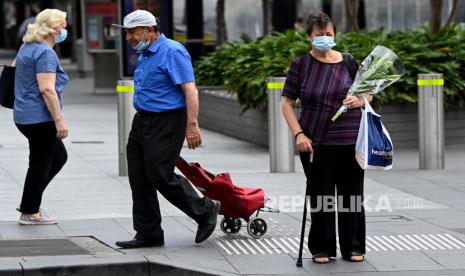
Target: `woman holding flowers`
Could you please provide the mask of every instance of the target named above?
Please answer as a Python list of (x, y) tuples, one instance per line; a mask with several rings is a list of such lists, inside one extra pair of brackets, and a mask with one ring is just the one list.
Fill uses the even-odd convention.
[[(357, 163), (355, 157), (355, 147), (361, 116), (361, 108), (364, 103), (363, 98), (346, 95), (359, 65), (350, 54), (343, 54), (331, 49), (336, 45), (334, 41), (336, 27), (333, 20), (326, 14), (319, 12), (310, 15), (307, 20), (307, 36), (312, 46), (311, 51), (295, 59), (290, 66), (282, 94), (283, 98), (282, 105), (283, 114), (294, 136), (304, 170), (306, 174), (310, 159), (310, 154), (313, 154), (313, 166), (309, 190), (312, 222), (308, 240), (308, 245), (315, 263), (329, 263), (331, 257), (336, 257), (335, 207), (337, 201), (339, 243), (342, 257), (350, 261), (363, 261), (365, 252), (365, 218), (363, 206), (363, 192), (364, 172)], [(331, 118), (343, 104), (349, 106), (348, 111), (335, 122), (331, 122)], [(297, 98), (302, 102), (302, 111), (298, 120), (293, 109)], [(337, 200), (334, 199), (337, 189)]]

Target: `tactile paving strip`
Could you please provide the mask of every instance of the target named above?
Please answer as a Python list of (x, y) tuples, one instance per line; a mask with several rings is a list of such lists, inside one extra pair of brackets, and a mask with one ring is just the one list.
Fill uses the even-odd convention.
[[(367, 236), (366, 241), (366, 251), (370, 252), (395, 251), (434, 250), (440, 250), (465, 249), (465, 243), (455, 236), (445, 233), (436, 233), (434, 234), (414, 234), (392, 235), (381, 235)], [(264, 237), (259, 239), (247, 238), (243, 236), (224, 236), (214, 240), (219, 248), (228, 255), (267, 254), (282, 254), (297, 253), (299, 246), (299, 237), (294, 236), (284, 237)], [(303, 254), (308, 251), (307, 244), (307, 239), (305, 238)]]

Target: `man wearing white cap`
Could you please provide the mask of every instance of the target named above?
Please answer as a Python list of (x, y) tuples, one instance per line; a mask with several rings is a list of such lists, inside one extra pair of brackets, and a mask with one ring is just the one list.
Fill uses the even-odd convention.
[(164, 246), (164, 233), (161, 227), (161, 217), (157, 194), (157, 190), (174, 205), (180, 209), (199, 224), (195, 240), (196, 244), (205, 241), (214, 231), (217, 221), (217, 214), (220, 209), (220, 203), (205, 197), (201, 198), (185, 178), (174, 173), (175, 162), (178, 158), (185, 138), (190, 149), (196, 149), (201, 143), (201, 135), (197, 120), (199, 105), (191, 59), (186, 49), (178, 42), (168, 39), (159, 32), (159, 25), (156, 19), (149, 11), (137, 10), (124, 17), (124, 25), (113, 25), (125, 29), (127, 42), (140, 54), (134, 74), (134, 92), (133, 103), (137, 112), (133, 120), (127, 146), (127, 156), (129, 179), (133, 200), (133, 224), (137, 234), (133, 240), (116, 242), (116, 245), (123, 248), (132, 248), (158, 246)]

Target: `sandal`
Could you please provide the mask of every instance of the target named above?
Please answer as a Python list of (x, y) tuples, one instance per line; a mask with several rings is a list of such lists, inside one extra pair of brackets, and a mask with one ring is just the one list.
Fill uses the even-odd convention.
[(343, 259), (347, 259), (345, 260), (352, 262), (361, 262), (365, 260), (364, 255), (358, 252), (350, 252), (350, 254)]
[(330, 259), (328, 255), (324, 253), (320, 253), (312, 256), (312, 260), (314, 263), (321, 264), (326, 264), (330, 262)]
[(364, 261), (364, 256), (362, 255), (353, 255), (355, 256), (351, 256), (350, 259), (351, 262), (360, 262)]

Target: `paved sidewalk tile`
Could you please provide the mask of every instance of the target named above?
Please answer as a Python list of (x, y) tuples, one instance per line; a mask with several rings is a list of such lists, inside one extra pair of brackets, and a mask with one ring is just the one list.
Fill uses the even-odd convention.
[(21, 260), (20, 258), (2, 258), (0, 255), (0, 276), (22, 276), (22, 268), (20, 264)]

